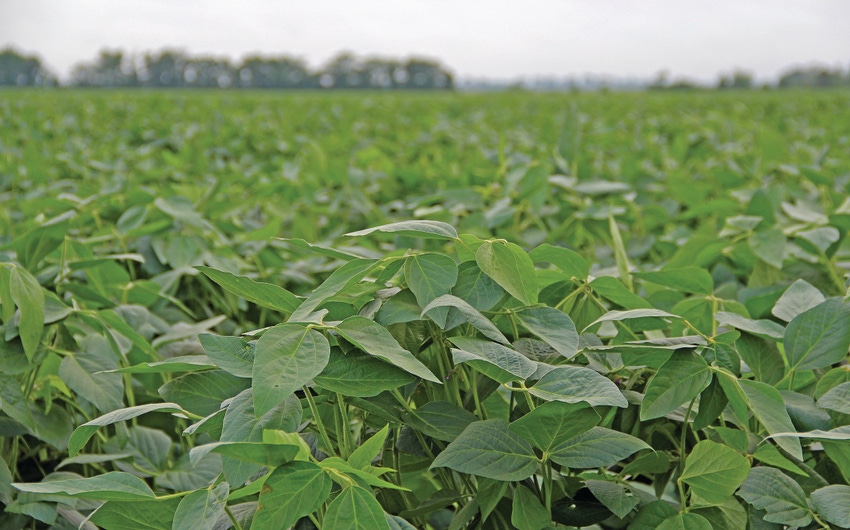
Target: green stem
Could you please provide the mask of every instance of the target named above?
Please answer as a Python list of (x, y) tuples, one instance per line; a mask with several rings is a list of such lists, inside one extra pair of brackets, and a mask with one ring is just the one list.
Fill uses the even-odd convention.
[(342, 457), (347, 460), (352, 451), (351, 434), (350, 430), (351, 426), (346, 404), (342, 395), (337, 393), (335, 399), (339, 413), (342, 442), (340, 448), (340, 452)]
[(329, 455), (333, 453), (333, 445), (331, 442), (321, 418), (316, 404), (308, 387), (304, 386), (302, 388), (305, 394), (315, 422), (319, 431), (321, 438), (325, 445)]
[(225, 508), (225, 512), (232, 523), (235, 530), (243, 530), (242, 527), (237, 520), (231, 510), (229, 506), (225, 505), (224, 510)]

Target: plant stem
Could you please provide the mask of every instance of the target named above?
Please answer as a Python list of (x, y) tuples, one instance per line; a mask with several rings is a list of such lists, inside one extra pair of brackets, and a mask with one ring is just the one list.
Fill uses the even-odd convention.
[(304, 392), (307, 400), (321, 437), (329, 454), (333, 454), (333, 445), (330, 440), (324, 425), (322, 421), (316, 404), (308, 387), (304, 386), (301, 388)]
[(225, 505), (224, 510), (230, 520), (233, 524), (234, 529), (237, 530), (243, 530), (242, 527), (237, 520), (231, 510), (229, 506)]

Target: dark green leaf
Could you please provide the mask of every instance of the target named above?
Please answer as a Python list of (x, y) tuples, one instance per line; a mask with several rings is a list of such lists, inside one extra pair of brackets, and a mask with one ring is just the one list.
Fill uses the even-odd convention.
[(178, 405), (174, 403), (157, 403), (155, 404), (143, 405), (121, 409), (106, 414), (88, 422), (78, 427), (71, 436), (68, 445), (69, 456), (75, 456), (79, 451), (88, 441), (95, 432), (101, 427), (113, 424), (122, 421), (126, 421), (150, 412), (184, 413), (183, 409)]
[(586, 480), (585, 484), (597, 499), (619, 518), (625, 518), (639, 503), (639, 499), (624, 485), (612, 482), (601, 480)]
[(710, 274), (703, 268), (690, 266), (674, 269), (665, 269), (660, 271), (644, 272), (636, 272), (631, 274), (636, 278), (649, 282), (661, 285), (684, 292), (689, 293), (708, 295), (712, 294), (714, 287), (714, 283)]
[[(457, 281), (458, 273), (458, 268), (454, 260), (444, 254), (422, 254), (409, 256), (405, 261), (404, 268), (404, 274), (408, 286), (414, 294), (419, 305), (424, 308), (436, 299), (449, 293)], [(440, 327), (445, 328), (448, 312), (448, 308), (441, 308), (437, 310), (430, 310), (429, 315)]]
[(765, 520), (771, 522), (792, 526), (804, 527), (811, 523), (812, 519), (806, 500), (806, 495), (800, 485), (777, 469), (768, 467), (757, 467), (752, 469), (738, 492), (740, 497), (757, 508), (766, 511)]
[(548, 401), (560, 401), (568, 403), (586, 402), (592, 406), (605, 406), (628, 407), (628, 402), (615, 384), (611, 380), (588, 368), (565, 365), (551, 370), (538, 381), (529, 391), (533, 395)]
[(10, 291), (12, 299), (20, 310), (21, 316), (19, 327), (19, 331), (24, 350), (29, 360), (32, 360), (38, 348), (44, 326), (44, 295), (41, 287), (36, 278), (26, 270), (15, 266), (11, 271), (11, 284)]
[(88, 478), (58, 480), (35, 483), (15, 483), (11, 485), (20, 491), (41, 494), (56, 494), (82, 498), (108, 501), (113, 500), (132, 500), (153, 499), (155, 495), (143, 480), (129, 473), (117, 472), (110, 472)]
[(537, 468), (537, 460), (531, 447), (527, 442), (510, 431), (508, 423), (503, 420), (493, 419), (471, 423), (434, 461), (430, 467), (447, 467), (459, 472), (472, 474), (498, 480), (513, 481), (522, 480), (531, 476)]
[(534, 265), (528, 254), (515, 244), (502, 241), (486, 241), (476, 252), (476, 262), (480, 269), (509, 293), (526, 305), (533, 305), (537, 303), (538, 290)]
[(830, 485), (812, 492), (811, 497), (812, 505), (822, 518), (828, 522), (842, 528), (846, 528), (850, 527), (850, 486), (844, 485)]
[(161, 387), (158, 391), (164, 400), (177, 403), (186, 410), (201, 416), (206, 416), (213, 413), (220, 408), (221, 402), (236, 395), (250, 386), (248, 381), (243, 378), (238, 378), (222, 370), (192, 373), (173, 379)]
[(586, 279), (589, 273), (590, 268), (586, 261), (577, 253), (571, 250), (561, 247), (557, 247), (547, 244), (543, 244), (530, 252), (529, 255), (534, 262), (547, 262), (553, 264), (566, 274), (568, 278), (582, 280)]
[(695, 445), (687, 457), (681, 480), (690, 486), (693, 493), (711, 503), (720, 504), (733, 494), (740, 484), (746, 479), (750, 469), (750, 463), (745, 457), (729, 447), (709, 440), (704, 440)]
[(198, 338), (202, 345), (207, 356), (219, 367), (235, 376), (248, 378), (252, 376), (254, 356), (254, 347), (250, 345), (243, 339), (239, 337), (227, 337), (214, 335), (206, 333), (200, 333)]
[(270, 530), (284, 530), (294, 525), (300, 518), (308, 515), (319, 509), (328, 497), (333, 483), (327, 473), (314, 463), (294, 461), (280, 466), (273, 470), (260, 491), (259, 502), (254, 520), (255, 527)]
[(664, 363), (649, 383), (646, 390), (646, 394), (641, 405), (640, 416), (641, 420), (647, 420), (664, 416), (677, 408), (693, 399), (709, 386), (712, 379), (712, 373), (710, 368), (701, 356), (692, 351), (691, 352), (674, 354), (668, 361)]
[(263, 307), (290, 314), (298, 308), (300, 301), (290, 292), (276, 285), (253, 280), (245, 276), (240, 276), (208, 267), (196, 266), (195, 268), (226, 290), (248, 301)]
[(299, 324), (281, 324), (270, 329), (261, 336), (256, 345), (253, 369), (253, 393), (255, 414), (260, 417), (282, 402), (286, 397), (309, 382), (312, 378), (320, 374), (329, 361), (330, 349), (328, 341), (321, 333)]
[(182, 498), (167, 498), (162, 500), (108, 501), (92, 514), (91, 521), (102, 528), (109, 530), (172, 530), (173, 519)]
[(785, 330), (784, 343), (786, 356), (791, 369), (796, 370), (803, 370), (827, 367), (842, 360), (847, 354), (850, 343), (850, 304), (844, 303), (839, 299), (830, 299), (804, 312), (793, 319)]
[(403, 417), (405, 423), (427, 436), (447, 442), (452, 442), (460, 435), (467, 426), (477, 420), (476, 416), (470, 412), (446, 401), (431, 401), (411, 412), (404, 412)]
[(511, 523), (519, 530), (539, 530), (550, 525), (551, 519), (549, 512), (541, 503), (537, 496), (524, 486), (520, 484), (515, 488), (511, 514)]
[(330, 391), (340, 393), (346, 396), (363, 397), (373, 397), (384, 391), (395, 389), (415, 381), (414, 376), (376, 357), (356, 351), (352, 351), (345, 355), (337, 348), (331, 348), (329, 361), (322, 373), (314, 377), (315, 384)]
[(579, 338), (572, 320), (562, 312), (550, 307), (533, 307), (514, 312), (513, 315), (525, 328), (548, 344), (566, 359), (572, 359), (578, 352)]
[(584, 469), (600, 467), (607, 467), (615, 464), (642, 449), (651, 449), (651, 447), (643, 441), (627, 434), (600, 427), (594, 427), (587, 431), (566, 441), (553, 449), (551, 459), (561, 465), (571, 468)]
[(387, 362), (423, 379), (437, 383), (442, 383), (426, 366), (409, 352), (400, 346), (387, 329), (380, 325), (363, 317), (354, 316), (348, 318), (336, 326), (336, 330), (347, 340), (365, 352)]
[(371, 492), (357, 486), (351, 486), (344, 489), (328, 506), (323, 522), (323, 526), (336, 530), (389, 530), (389, 526), (381, 506)]
[(184, 497), (177, 508), (173, 521), (173, 527), (178, 529), (189, 528), (200, 530), (212, 530), (219, 518), (225, 515), (225, 509), (229, 488), (227, 483), (221, 483), (214, 488), (195, 491)]
[(583, 403), (575, 404), (570, 404), (558, 401), (552, 401), (537, 407), (521, 418), (511, 423), (510, 430), (532, 443), (545, 453), (549, 453), (553, 448), (571, 438), (585, 432), (596, 425), (602, 418), (589, 406)]

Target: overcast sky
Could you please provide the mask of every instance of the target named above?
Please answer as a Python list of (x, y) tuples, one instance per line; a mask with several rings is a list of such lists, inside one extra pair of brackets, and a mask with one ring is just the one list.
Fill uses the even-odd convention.
[(649, 78), (666, 68), (674, 78), (685, 76), (707, 82), (736, 67), (752, 71), (761, 79), (772, 79), (789, 66), (815, 63), (846, 68), (850, 62), (850, 0), (839, 0), (303, 0), (0, 0), (0, 48), (9, 45), (35, 54), (64, 78), (76, 62), (93, 59), (102, 47), (137, 52), (173, 47), (195, 54), (210, 54), (238, 58), (253, 52), (296, 55), (317, 67), (342, 50), (392, 57), (423, 56), (439, 59), (461, 77), (509, 78), (595, 74)]

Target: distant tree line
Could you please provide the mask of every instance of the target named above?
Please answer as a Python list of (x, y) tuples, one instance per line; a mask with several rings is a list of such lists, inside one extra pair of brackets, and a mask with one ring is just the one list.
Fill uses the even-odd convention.
[[(79, 64), (72, 70), (68, 85), (82, 87), (218, 88), (291, 89), (323, 88), (328, 89), (451, 89), (454, 85), (452, 74), (438, 62), (425, 59), (412, 58), (405, 61), (379, 58), (361, 59), (350, 53), (341, 53), (319, 70), (310, 70), (302, 59), (285, 56), (249, 56), (236, 63), (221, 58), (204, 56), (192, 56), (180, 51), (168, 50), (136, 56), (129, 56), (120, 51), (103, 50), (94, 61)], [(56, 83), (56, 77), (45, 70), (37, 58), (22, 56), (10, 48), (0, 53), (0, 85), (41, 86)]]
[[(340, 53), (321, 69), (311, 70), (302, 59), (286, 56), (249, 56), (235, 63), (227, 59), (208, 56), (192, 56), (182, 51), (168, 50), (140, 55), (126, 55), (121, 51), (103, 50), (93, 61), (77, 64), (66, 84), (81, 87), (222, 88), (284, 89), (451, 89), (456, 86), (452, 74), (438, 62), (426, 59), (412, 58), (405, 61), (381, 58), (360, 58), (350, 53)], [(58, 78), (43, 65), (38, 57), (25, 55), (9, 48), (0, 51), (0, 86), (57, 86)], [(784, 73), (775, 85), (781, 88), (810, 87), (850, 87), (850, 71), (812, 66), (794, 68)], [(630, 89), (643, 87), (652, 90), (687, 90), (705, 87), (685, 79), (670, 80), (668, 71), (661, 71), (653, 81), (642, 84), (633, 80), (627, 84)], [(742, 70), (721, 74), (715, 89), (757, 89), (752, 73)], [(560, 83), (537, 81), (536, 88), (544, 90), (595, 89), (617, 83), (609, 79), (594, 83)], [(480, 86), (508, 89), (516, 85), (484, 82), (465, 86), (474, 88)]]

